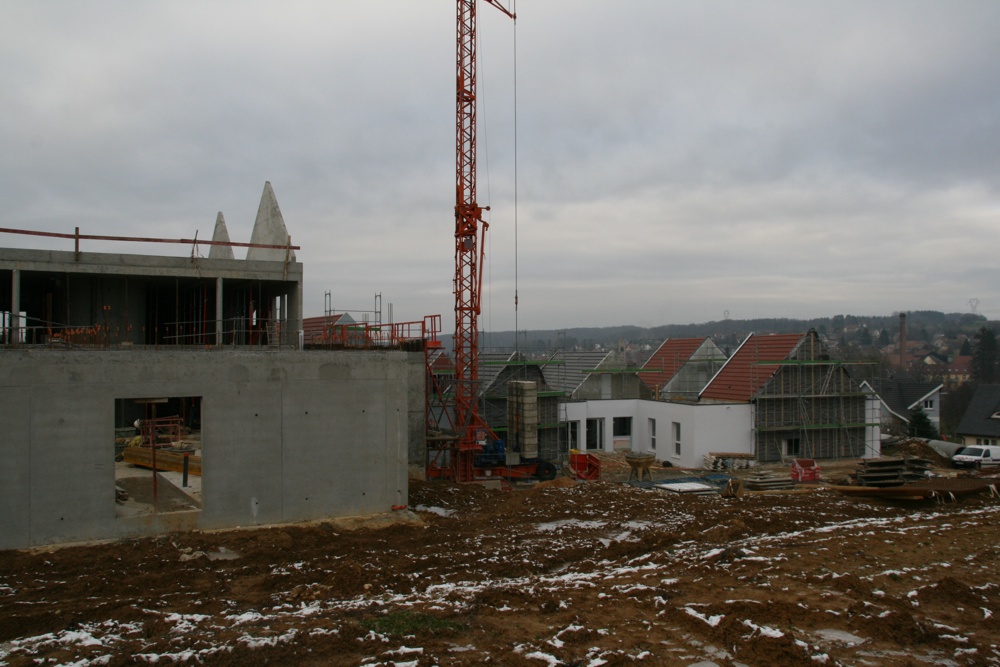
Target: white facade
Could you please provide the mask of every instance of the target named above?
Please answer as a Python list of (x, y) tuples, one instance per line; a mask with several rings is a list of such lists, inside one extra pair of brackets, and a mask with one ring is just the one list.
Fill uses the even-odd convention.
[[(580, 450), (623, 451), (654, 451), (658, 461), (666, 461), (678, 468), (702, 468), (705, 454), (716, 452), (754, 454), (753, 406), (748, 403), (716, 404), (693, 404), (634, 399), (622, 400), (600, 400), (565, 403), (565, 418), (570, 424), (570, 431), (576, 433), (576, 442), (572, 445)], [(865, 448), (863, 458), (876, 458), (881, 455), (879, 426), (881, 401), (873, 395), (866, 402)], [(625, 425), (629, 426), (627, 435), (622, 432)]]
[[(655, 451), (658, 460), (667, 461), (676, 467), (703, 468), (705, 455), (711, 452), (753, 453), (753, 434), (750, 404), (693, 404), (631, 399), (627, 400), (606, 400), (566, 403), (566, 417), (578, 435), (576, 446), (580, 449), (651, 451)], [(626, 424), (630, 425), (627, 436), (623, 431)], [(618, 421), (618, 430), (616, 435), (616, 417)]]

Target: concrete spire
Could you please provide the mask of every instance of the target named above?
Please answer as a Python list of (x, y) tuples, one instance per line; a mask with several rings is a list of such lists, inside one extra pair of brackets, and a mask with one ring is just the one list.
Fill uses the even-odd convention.
[[(231, 242), (223, 215), (221, 211), (217, 215), (212, 240), (214, 242)], [(209, 252), (208, 259), (234, 259), (234, 254), (231, 246), (223, 246), (211, 245)]]
[[(269, 181), (265, 183), (250, 242), (255, 244), (278, 245), (286, 245), (288, 241), (288, 233), (272, 187)], [(276, 261), (284, 261), (286, 257), (286, 250), (274, 248), (249, 248), (246, 259), (251, 260)], [(294, 251), (289, 251), (288, 255), (289, 261), (295, 261)]]

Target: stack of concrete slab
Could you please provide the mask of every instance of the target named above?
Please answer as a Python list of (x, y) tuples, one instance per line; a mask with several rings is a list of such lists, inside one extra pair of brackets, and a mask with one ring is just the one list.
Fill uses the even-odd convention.
[(909, 482), (927, 479), (931, 464), (928, 460), (915, 457), (866, 459), (861, 461), (855, 474), (859, 486), (888, 487), (899, 486)]
[(747, 490), (778, 490), (791, 489), (795, 488), (795, 482), (791, 479), (790, 475), (779, 475), (771, 471), (759, 471), (752, 476), (745, 479), (744, 484)]

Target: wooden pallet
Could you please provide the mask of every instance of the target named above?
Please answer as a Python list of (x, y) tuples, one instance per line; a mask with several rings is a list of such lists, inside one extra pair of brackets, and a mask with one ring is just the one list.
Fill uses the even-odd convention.
[[(161, 448), (156, 451), (156, 470), (161, 471), (183, 472), (183, 462), (185, 454), (181, 452), (170, 451), (169, 449)], [(140, 467), (152, 468), (152, 449), (145, 447), (128, 447), (122, 452), (124, 461)], [(188, 454), (188, 471), (189, 475), (201, 476), (202, 472), (200, 455)]]

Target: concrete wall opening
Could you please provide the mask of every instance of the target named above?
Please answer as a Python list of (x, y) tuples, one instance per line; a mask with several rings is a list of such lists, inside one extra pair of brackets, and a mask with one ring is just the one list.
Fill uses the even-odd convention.
[(115, 485), (116, 517), (121, 519), (180, 512), (201, 512), (202, 506), (201, 482), (202, 478), (201, 397), (136, 397), (115, 399)]

